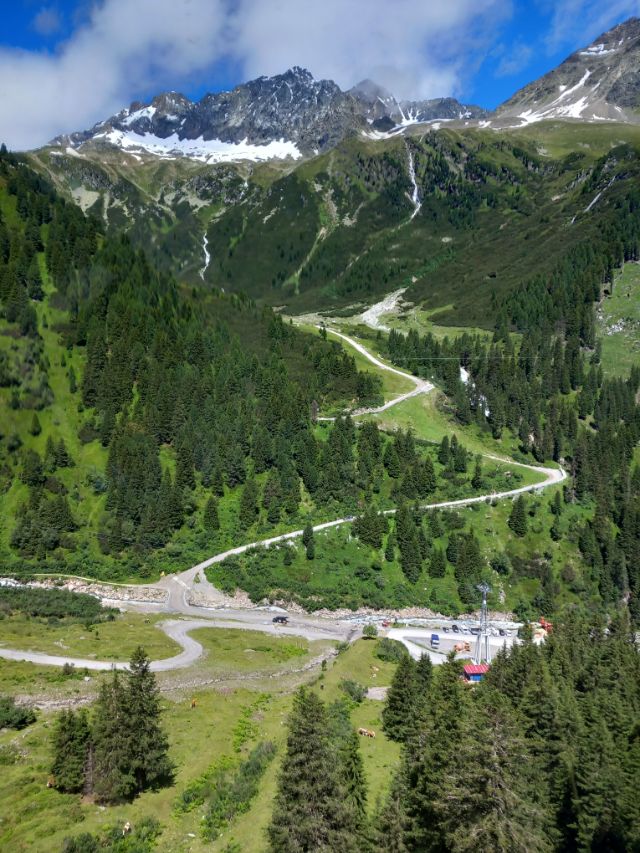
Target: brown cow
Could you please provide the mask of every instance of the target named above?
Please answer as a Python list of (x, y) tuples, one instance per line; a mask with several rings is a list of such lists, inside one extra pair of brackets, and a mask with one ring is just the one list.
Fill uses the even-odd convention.
[(371, 738), (375, 738), (376, 734), (374, 731), (361, 727), (358, 730), (358, 734), (362, 736), (370, 737)]
[(191, 709), (193, 709), (197, 707), (197, 701), (194, 697), (191, 701)]

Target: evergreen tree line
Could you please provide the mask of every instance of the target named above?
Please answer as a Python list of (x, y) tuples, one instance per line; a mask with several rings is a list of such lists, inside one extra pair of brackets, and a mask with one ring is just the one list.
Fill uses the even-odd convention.
[(398, 666), (383, 715), (387, 732), (404, 744), (403, 758), (386, 803), (378, 817), (378, 830), (386, 845), (376, 849), (399, 851), (609, 851), (635, 850), (640, 843), (640, 813), (633, 788), (639, 769), (640, 660), (626, 611), (621, 611), (607, 628), (576, 612), (568, 613), (541, 647), (528, 640), (498, 654), (484, 682), (474, 689), (460, 681), (461, 663), (451, 659), (434, 672), (426, 697), (420, 688), (416, 665), (403, 660)]
[(289, 736), (268, 834), (272, 851), (384, 851), (390, 853), (568, 853), (572, 850), (613, 853), (640, 848), (640, 808), (635, 789), (640, 768), (640, 661), (627, 611), (620, 611), (607, 627), (577, 611), (567, 612), (543, 645), (537, 646), (528, 639), (498, 654), (482, 684), (470, 686), (462, 678), (462, 664), (451, 657), (433, 670), (427, 658), (414, 662), (405, 654), (398, 665), (381, 717), (386, 735), (402, 744), (402, 755), (383, 801), (366, 809), (366, 786), (354, 738), (350, 764), (358, 769), (345, 776), (344, 750), (330, 713), (313, 693), (304, 690), (297, 696), (289, 724)]
[[(98, 223), (58, 197), (50, 184), (5, 150), (0, 157), (0, 191), (15, 199), (16, 221), (0, 221), (0, 309), (10, 322), (26, 316), (20, 327), (21, 334), (39, 335), (33, 301), (43, 299), (42, 278), (43, 268), (56, 288), (55, 307), (67, 309), (68, 321), (59, 329), (68, 347), (84, 348), (87, 363), (82, 378), (69, 368), (69, 391), (79, 394), (88, 418), (79, 431), (82, 441), (98, 438), (109, 451), (106, 474), (107, 510), (98, 537), (103, 552), (117, 554), (129, 547), (147, 550), (163, 546), (194, 508), (191, 494), (198, 481), (212, 491), (206, 519), (210, 528), (216, 525), (215, 501), (227, 489), (247, 483), (240, 526), (247, 527), (254, 521), (255, 475), (269, 473), (262, 500), (270, 523), (298, 512), (302, 481), (326, 500), (339, 493), (331, 477), (319, 476), (326, 457), (312, 431), (312, 419), (320, 403), (338, 398), (359, 405), (379, 400), (381, 383), (375, 375), (358, 371), (355, 362), (337, 343), (303, 334), (269, 310), (261, 310), (244, 298), (183, 292), (171, 278), (158, 272), (125, 238), (102, 237)], [(19, 508), (11, 544), (26, 557), (42, 557), (55, 548), (72, 548), (76, 524), (62, 483), (52, 475), (56, 469), (74, 465), (62, 442), (49, 434), (44, 459), (30, 449), (21, 454), (19, 475), (30, 490), (29, 499)], [(4, 358), (0, 364), (1, 384), (15, 386), (12, 407), (31, 406), (31, 395), (20, 395), (21, 383)], [(160, 448), (170, 446), (177, 462), (173, 474), (160, 466)], [(45, 391), (37, 402), (40, 407), (54, 402), (44, 373)], [(36, 412), (30, 430), (35, 437), (43, 430)]]
[[(99, 222), (91, 217), (86, 217), (76, 205), (68, 203), (58, 196), (50, 183), (22, 162), (19, 156), (3, 151), (0, 155), (0, 187), (4, 185), (10, 200), (14, 200), (17, 223), (11, 222), (0, 214), (0, 309), (7, 320), (18, 324), (21, 335), (38, 336), (37, 319), (31, 300), (42, 301), (44, 293), (39, 254), (44, 252), (47, 271), (56, 287), (64, 292), (69, 281), (85, 268), (95, 251), (100, 230)], [(45, 246), (43, 235), (45, 228), (48, 235)]]

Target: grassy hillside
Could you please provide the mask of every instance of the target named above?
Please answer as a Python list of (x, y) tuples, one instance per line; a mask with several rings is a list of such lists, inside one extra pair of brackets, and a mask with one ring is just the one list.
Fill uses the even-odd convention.
[[(348, 139), (335, 149), (293, 168), (257, 167), (250, 175), (243, 166), (206, 167), (186, 161), (163, 163), (88, 151), (84, 159), (50, 151), (35, 155), (34, 164), (52, 176), (57, 185), (102, 217), (109, 229), (127, 229), (158, 265), (202, 286), (203, 236), (206, 230), (212, 260), (203, 281), (294, 312), (374, 302), (378, 295), (406, 286), (408, 299), (428, 311), (432, 322), (492, 328), (492, 318), (505, 298), (535, 274), (549, 274), (563, 260), (567, 246), (600, 240), (603, 223), (615, 223), (619, 205), (638, 181), (638, 128), (628, 126), (586, 127), (549, 121), (529, 130), (505, 131), (446, 129), (375, 142), (360, 138)], [(409, 156), (413, 157), (422, 208), (414, 219), (408, 165)]]
[(615, 278), (612, 288), (606, 290), (602, 301), (598, 308), (598, 327), (601, 344), (603, 370), (613, 376), (625, 376), (633, 366), (640, 364), (640, 269), (637, 264), (627, 264)]
[[(264, 829), (270, 817), (270, 805), (286, 738), (285, 720), (291, 705), (291, 687), (310, 676), (296, 672), (313, 658), (328, 656), (331, 663), (323, 680), (327, 694), (337, 698), (345, 695), (339, 688), (340, 679), (351, 676), (366, 684), (389, 683), (393, 666), (374, 657), (374, 644), (362, 642), (332, 663), (331, 648), (327, 643), (309, 643), (293, 638), (270, 637), (257, 632), (207, 629), (197, 632), (197, 638), (207, 646), (207, 656), (189, 672), (189, 684), (183, 684), (184, 676), (163, 676), (166, 693), (163, 724), (169, 734), (171, 754), (178, 767), (174, 784), (155, 792), (148, 792), (133, 802), (106, 808), (46, 788), (50, 759), (51, 715), (45, 712), (26, 732), (17, 733), (5, 730), (0, 735), (0, 758), (2, 762), (0, 846), (18, 851), (59, 851), (66, 837), (123, 825), (128, 820), (136, 827), (145, 816), (158, 819), (161, 827), (158, 850), (224, 850), (232, 838), (247, 852), (264, 850)], [(248, 813), (239, 815), (217, 840), (207, 842), (201, 835), (204, 805), (184, 811), (180, 807), (184, 792), (221, 761), (235, 768), (258, 743), (268, 740), (276, 744), (276, 756), (261, 781), (258, 797), (251, 801)], [(92, 674), (90, 683), (69, 677), (65, 683), (58, 670), (7, 662), (3, 664), (3, 689), (15, 693), (22, 690), (21, 676), (28, 671), (32, 682), (47, 674), (58, 679), (60, 690), (95, 696), (106, 674)], [(385, 771), (397, 758), (398, 748), (380, 735), (375, 744), (368, 744), (363, 753), (367, 775), (375, 793), (386, 789)], [(355, 712), (356, 726), (379, 717), (381, 702), (365, 701)], [(47, 689), (50, 696), (57, 686), (51, 681)], [(310, 674), (319, 676), (319, 661)], [(211, 682), (223, 682), (212, 690)], [(278, 671), (278, 679), (269, 676)]]

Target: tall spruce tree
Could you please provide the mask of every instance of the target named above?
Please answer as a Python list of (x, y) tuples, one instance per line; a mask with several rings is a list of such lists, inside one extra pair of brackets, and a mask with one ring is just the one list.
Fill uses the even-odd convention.
[(204, 527), (207, 532), (214, 532), (220, 529), (220, 523), (218, 511), (218, 501), (212, 494), (208, 499), (203, 512), (203, 523)]
[(168, 739), (160, 724), (161, 713), (158, 689), (155, 676), (151, 671), (149, 659), (141, 646), (137, 647), (132, 656), (126, 676), (125, 703), (128, 714), (128, 725), (130, 770), (135, 780), (136, 792), (158, 787), (162, 783), (170, 780), (173, 773), (173, 765), (168, 756)]
[(128, 712), (125, 700), (125, 691), (120, 674), (115, 670), (111, 679), (102, 683), (95, 709), (92, 728), (94, 748), (94, 792), (98, 800), (104, 802), (117, 802), (132, 797), (135, 792), (135, 779), (132, 772), (129, 753), (130, 741), (130, 730), (128, 724)]
[(416, 746), (405, 752), (404, 759), (407, 787), (405, 804), (408, 829), (406, 842), (410, 850), (447, 850), (445, 835), (437, 809), (437, 803), (442, 787), (452, 770), (455, 761), (469, 701), (465, 688), (461, 681), (461, 664), (451, 657), (435, 671), (428, 712), (417, 736), (412, 737)]
[(52, 739), (53, 753), (53, 761), (51, 767), (55, 787), (59, 790), (69, 793), (76, 793), (82, 791), (85, 786), (85, 775), (91, 743), (91, 735), (86, 712), (82, 710), (76, 713), (72, 709), (60, 713), (55, 721)]
[(480, 851), (494, 851), (498, 853), (542, 853), (553, 849), (548, 835), (549, 822), (537, 788), (542, 783), (532, 773), (532, 764), (516, 716), (505, 700), (494, 695), (486, 699), (470, 714), (458, 738), (455, 757), (442, 779), (434, 804), (434, 813), (445, 841), (446, 849), (454, 853), (476, 853)]
[(509, 526), (516, 536), (523, 537), (527, 534), (527, 521), (525, 500), (522, 495), (519, 495), (514, 502), (512, 508), (508, 521)]
[(150, 672), (150, 662), (142, 648), (138, 647), (133, 654), (124, 677), (115, 670), (110, 681), (102, 684), (95, 711), (92, 728), (94, 748), (94, 790), (99, 801), (116, 802), (128, 799), (148, 788), (155, 788), (172, 778), (173, 766), (168, 755), (168, 740), (160, 725), (159, 696), (154, 674)]
[(406, 654), (398, 664), (390, 687), (387, 694), (385, 706), (382, 713), (383, 729), (390, 739), (400, 742), (405, 741), (414, 724), (414, 716), (416, 709), (416, 669), (414, 661)]
[(245, 529), (251, 526), (257, 518), (258, 514), (258, 507), (257, 503), (258, 497), (258, 488), (255, 479), (251, 478), (246, 481), (241, 497), (239, 513), (239, 520), (241, 527)]
[(340, 764), (331, 741), (329, 724), (325, 707), (316, 695), (307, 689), (301, 688), (296, 695), (290, 717), (286, 751), (278, 783), (272, 818), (268, 831), (270, 849), (275, 853), (300, 853), (304, 851), (322, 853), (348, 852), (357, 850), (355, 817), (346, 800)]

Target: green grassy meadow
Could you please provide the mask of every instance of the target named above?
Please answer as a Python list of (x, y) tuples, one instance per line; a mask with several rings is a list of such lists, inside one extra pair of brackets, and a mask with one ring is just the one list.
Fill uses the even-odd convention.
[[(374, 657), (375, 642), (362, 640), (328, 662), (326, 670), (299, 675), (292, 680), (268, 677), (273, 667), (282, 665), (283, 648), (303, 645), (296, 640), (243, 631), (215, 631), (222, 639), (213, 640), (209, 650), (222, 655), (231, 672), (251, 646), (270, 646), (260, 661), (253, 661), (255, 679), (244, 686), (217, 685), (213, 688), (183, 685), (179, 676), (164, 675), (164, 724), (170, 739), (170, 753), (178, 768), (173, 786), (144, 794), (132, 803), (103, 808), (80, 796), (62, 794), (46, 787), (50, 757), (51, 714), (43, 711), (36, 723), (21, 733), (0, 731), (0, 759), (3, 763), (0, 779), (0, 848), (18, 852), (57, 853), (65, 837), (131, 822), (152, 816), (159, 820), (162, 826), (158, 851), (223, 851), (233, 839), (243, 853), (262, 853), (265, 848), (265, 829), (270, 819), (271, 805), (286, 738), (285, 722), (291, 706), (292, 688), (303, 680), (313, 683), (320, 696), (329, 702), (345, 696), (339, 686), (342, 678), (352, 678), (367, 687), (389, 685), (394, 667)], [(236, 818), (212, 844), (199, 837), (203, 806), (183, 815), (176, 810), (177, 799), (186, 787), (224, 756), (234, 761), (244, 757), (259, 741), (272, 740), (277, 748), (276, 757), (261, 780), (259, 792), (248, 812)], [(388, 741), (380, 730), (381, 701), (365, 700), (351, 711), (354, 726), (364, 725), (377, 731), (375, 740), (362, 739), (361, 747), (369, 789), (369, 806), (373, 810), (378, 796), (386, 789), (399, 754), (398, 746)], [(296, 654), (289, 662), (303, 659)]]
[(92, 659), (122, 661), (128, 660), (137, 645), (143, 645), (151, 659), (167, 658), (179, 653), (182, 648), (156, 626), (168, 617), (163, 616), (126, 613), (118, 616), (112, 621), (89, 626), (74, 623), (66, 624), (62, 621), (52, 625), (45, 620), (20, 616), (11, 616), (0, 620), (0, 646), (72, 657)]
[(609, 375), (624, 377), (628, 375), (630, 368), (640, 364), (640, 265), (633, 263), (627, 263), (622, 271), (615, 276), (613, 292), (603, 298), (598, 311), (598, 328), (602, 349), (602, 364), (604, 372)]

